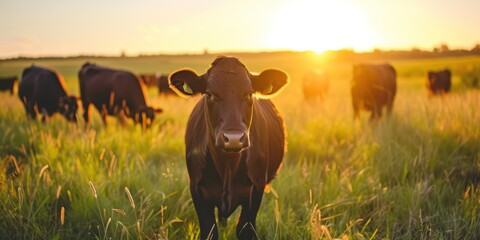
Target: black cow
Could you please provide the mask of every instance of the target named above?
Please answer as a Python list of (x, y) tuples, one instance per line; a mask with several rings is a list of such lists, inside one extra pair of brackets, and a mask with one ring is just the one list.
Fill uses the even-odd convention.
[(77, 121), (76, 113), (78, 108), (77, 97), (68, 95), (64, 80), (59, 73), (53, 70), (38, 66), (31, 65), (33, 66), (23, 69), (22, 78), (19, 86), (18, 95), (24, 105), (27, 115), (35, 120), (38, 113), (42, 113), (42, 121), (45, 122), (47, 118), (58, 112), (62, 114), (66, 119), (73, 122)]
[(79, 71), (79, 80), (82, 103), (84, 110), (83, 116), (87, 124), (89, 123), (90, 107), (92, 103), (100, 113), (105, 125), (107, 115), (116, 115), (123, 126), (126, 122), (125, 116), (131, 118), (137, 123), (141, 123), (143, 127), (148, 127), (152, 124), (155, 117), (155, 113), (161, 113), (162, 109), (155, 109), (147, 105), (145, 87), (143, 83), (137, 76), (130, 72), (126, 71), (113, 69), (89, 63), (85, 63)]
[(429, 71), (428, 73), (427, 84), (427, 89), (429, 93), (429, 95), (441, 95), (446, 94), (450, 91), (451, 87), (451, 72), (448, 68), (443, 70), (437, 71)]
[(382, 115), (382, 110), (386, 105), (387, 113), (390, 114), (393, 107), (393, 103), (396, 93), (396, 71), (391, 65), (387, 64), (378, 65), (360, 64), (353, 67), (353, 78), (351, 90), (354, 113), (355, 118), (358, 118), (359, 112), (362, 108), (371, 112), (371, 120), (379, 119)]
[(0, 77), (0, 90), (5, 91), (5, 90), (9, 90), (12, 96), (14, 93), (14, 86), (18, 84), (18, 80), (17, 76), (12, 76), (10, 77)]
[(284, 121), (271, 101), (267, 99), (278, 92), (288, 81), (287, 74), (278, 70), (268, 69), (257, 75), (251, 74), (238, 59), (229, 57), (219, 57), (212, 64), (211, 68), (204, 74), (199, 76), (191, 70), (180, 70), (170, 75), (169, 80), (172, 89), (182, 96), (190, 96), (198, 93), (203, 95), (191, 113), (187, 126), (185, 138), (187, 167), (190, 179), (190, 190), (200, 224), (201, 238), (218, 239), (218, 231), (214, 211), (216, 206), (221, 220), (226, 220), (238, 206), (242, 206), (242, 211), (236, 230), (237, 238), (242, 239), (256, 238), (256, 216), (261, 203), (265, 187), (273, 180), (282, 162), (286, 147)]

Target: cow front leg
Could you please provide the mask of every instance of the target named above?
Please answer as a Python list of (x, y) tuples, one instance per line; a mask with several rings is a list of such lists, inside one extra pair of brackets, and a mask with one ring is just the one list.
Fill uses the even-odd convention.
[(42, 117), (41, 119), (42, 123), (46, 123), (48, 119), (50, 116), (50, 115), (46, 109), (42, 108), (41, 113)]
[(35, 120), (37, 115), (37, 109), (33, 103), (31, 103), (27, 102), (25, 105), (25, 109), (27, 114), (27, 118), (28, 117), (33, 120)]
[(393, 99), (392, 99), (387, 103), (386, 110), (386, 111), (389, 116), (392, 114), (393, 106)]
[(376, 122), (381, 118), (382, 114), (382, 108), (378, 106), (374, 106), (371, 112), (370, 121), (371, 122)]
[(256, 231), (256, 217), (262, 201), (264, 189), (258, 189), (252, 185), (249, 202), (248, 200), (246, 204), (242, 204), (242, 210), (239, 221), (237, 225), (236, 230), (237, 238), (241, 240), (246, 239), (250, 240), (253, 239), (259, 239), (258, 235)]
[(197, 192), (191, 187), (191, 192), (192, 198), (197, 215), (200, 227), (200, 235), (202, 240), (208, 239), (217, 240), (218, 238), (218, 227), (216, 223), (214, 212), (214, 206), (212, 203), (208, 203), (201, 195), (201, 194)]

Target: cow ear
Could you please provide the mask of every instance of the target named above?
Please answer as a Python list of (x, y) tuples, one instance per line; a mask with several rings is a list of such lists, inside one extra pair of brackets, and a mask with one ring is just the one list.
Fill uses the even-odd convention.
[(262, 72), (258, 75), (252, 75), (252, 86), (255, 92), (256, 92), (267, 98), (273, 96), (277, 93), (288, 83), (289, 79), (288, 75), (284, 72), (280, 70), (272, 69), (267, 69)]
[(158, 114), (158, 113), (162, 113), (163, 111), (163, 109), (159, 108), (154, 108), (153, 111)]
[(206, 89), (206, 79), (202, 76), (198, 76), (193, 70), (187, 69), (181, 69), (169, 75), (168, 79), (169, 87), (175, 92), (179, 95), (183, 97), (189, 97), (199, 93), (204, 93)]

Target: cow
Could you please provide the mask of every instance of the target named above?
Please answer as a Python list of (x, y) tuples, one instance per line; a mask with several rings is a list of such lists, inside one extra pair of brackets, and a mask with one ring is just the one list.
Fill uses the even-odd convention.
[(450, 91), (451, 85), (451, 72), (448, 68), (443, 70), (435, 71), (428, 71), (428, 76), (426, 85), (430, 96), (435, 95), (441, 95), (446, 94)]
[(329, 88), (329, 77), (326, 72), (317, 70), (311, 70), (306, 73), (303, 78), (302, 85), (303, 95), (306, 100), (311, 100), (318, 99), (323, 101), (325, 98)]
[(214, 212), (215, 206), (218, 210), (219, 218), (222, 223), (241, 205), (242, 209), (236, 229), (238, 239), (256, 239), (256, 216), (262, 200), (264, 190), (277, 174), (283, 160), (286, 149), (285, 122), (269, 98), (277, 94), (288, 82), (288, 75), (281, 70), (271, 69), (265, 70), (258, 75), (250, 73), (245, 66), (237, 58), (220, 56), (213, 62), (206, 74), (200, 75), (189, 69), (178, 70), (169, 76), (170, 87), (181, 96), (187, 97), (197, 94), (203, 94), (192, 111), (188, 121), (185, 135), (186, 161), (190, 182), (190, 189), (200, 226), (201, 239), (218, 239), (218, 230)]
[(107, 124), (106, 119), (107, 115), (116, 115), (122, 125), (126, 124), (126, 117), (132, 118), (135, 123), (140, 123), (144, 127), (150, 127), (153, 122), (156, 113), (161, 113), (163, 109), (155, 109), (147, 105), (145, 85), (136, 75), (128, 71), (114, 69), (92, 64), (87, 62), (81, 68), (78, 73), (82, 103), (84, 111), (83, 117), (87, 125), (90, 119), (90, 104), (93, 104), (100, 113), (105, 126)]
[(60, 113), (69, 121), (74, 122), (78, 121), (76, 115), (78, 110), (77, 97), (68, 94), (65, 83), (61, 75), (56, 71), (40, 66), (32, 65), (32, 66), (25, 68), (22, 73), (22, 78), (18, 88), (18, 96), (24, 105), (27, 115), (35, 120), (38, 113), (42, 113), (42, 122), (44, 122), (55, 113)]
[(153, 87), (158, 86), (158, 81), (157, 74), (140, 73), (140, 78), (144, 83), (146, 87)]
[(370, 120), (378, 120), (382, 115), (382, 110), (385, 106), (388, 114), (391, 114), (393, 108), (393, 104), (396, 93), (397, 86), (396, 81), (396, 70), (389, 64), (358, 64), (353, 67), (353, 76), (351, 92), (354, 114), (354, 118), (357, 119), (359, 115), (360, 110), (364, 109), (371, 112)]
[(164, 95), (167, 96), (172, 95), (176, 95), (174, 91), (169, 87), (168, 82), (168, 74), (157, 73), (155, 74), (140, 74), (141, 79), (142, 79), (146, 86), (151, 87), (157, 87), (160, 95)]
[(5, 91), (5, 90), (9, 90), (11, 95), (15, 94), (14, 93), (14, 86), (18, 84), (18, 80), (17, 76), (11, 76), (9, 77), (0, 77), (0, 90)]

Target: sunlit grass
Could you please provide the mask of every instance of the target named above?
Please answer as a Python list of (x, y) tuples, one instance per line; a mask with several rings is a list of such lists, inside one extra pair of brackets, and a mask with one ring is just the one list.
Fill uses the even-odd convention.
[[(301, 93), (301, 78), (308, 67), (318, 66), (316, 62), (292, 63), (291, 58), (266, 58), (247, 58), (243, 60), (248, 67), (258, 72), (269, 66), (285, 69), (290, 75), (291, 83), (274, 101), (285, 118), (288, 130), (288, 151), (283, 167), (272, 184), (270, 192), (265, 194), (257, 221), (257, 232), (262, 239), (328, 239), (333, 238), (366, 239), (475, 239), (480, 237), (480, 193), (478, 185), (480, 177), (480, 91), (457, 88), (460, 79), (454, 77), (454, 92), (442, 98), (428, 98), (424, 85), (424, 74), (428, 66), (459, 66), (479, 63), (479, 58), (392, 62), (399, 72), (399, 89), (392, 116), (374, 124), (369, 123), (367, 114), (362, 114), (359, 121), (353, 121), (349, 92), (350, 63), (323, 65), (332, 75), (331, 89), (324, 102), (305, 102)], [(131, 122), (123, 129), (113, 117), (108, 118), (108, 126), (104, 127), (98, 114), (94, 111), (92, 124), (86, 128), (82, 120), (78, 125), (69, 124), (59, 115), (45, 123), (27, 120), (22, 106), (16, 96), (0, 93), (0, 199), (0, 239), (137, 239), (141, 238), (198, 239), (199, 229), (188, 187), (188, 177), (185, 165), (183, 138), (188, 115), (197, 100), (172, 97), (158, 97), (155, 90), (149, 90), (150, 103), (165, 110), (155, 121), (151, 129), (145, 131)], [(213, 59), (195, 57), (178, 59), (147, 59), (140, 63), (130, 59), (102, 59), (104, 64), (143, 71), (161, 70), (162, 62), (170, 70), (192, 64), (200, 74)], [(76, 70), (84, 60), (56, 60), (51, 67), (60, 66), (72, 92), (77, 93)], [(221, 239), (234, 239), (238, 210), (220, 230)], [(24, 67), (20, 62), (2, 62), (0, 66), (0, 73)]]

